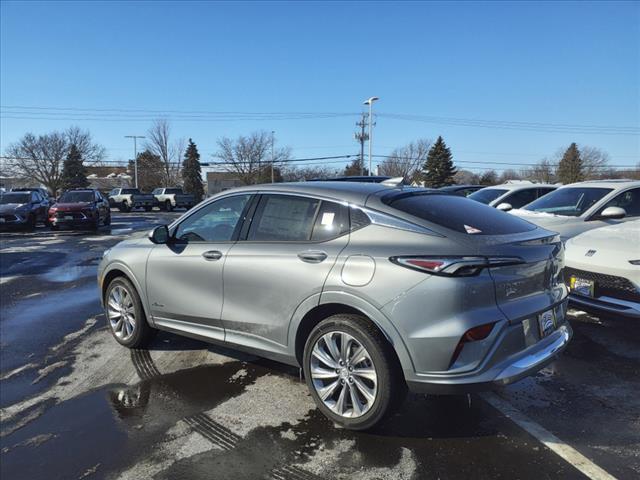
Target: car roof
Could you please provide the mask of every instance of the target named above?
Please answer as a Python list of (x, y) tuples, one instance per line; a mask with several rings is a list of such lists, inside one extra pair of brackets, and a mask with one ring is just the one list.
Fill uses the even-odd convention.
[(537, 188), (546, 188), (555, 189), (559, 187), (559, 185), (546, 184), (529, 182), (516, 183), (505, 183), (503, 184), (490, 186), (483, 189), (498, 189), (505, 190), (511, 192), (524, 189)]
[(485, 188), (481, 185), (471, 184), (458, 184), (454, 185), (446, 186), (444, 187), (440, 187), (439, 190), (444, 191), (452, 191), (465, 189), (470, 188)]
[(373, 183), (380, 183), (384, 181), (393, 178), (389, 176), (338, 176), (340, 177), (318, 178), (314, 178), (307, 181), (314, 182), (327, 182), (331, 181), (344, 182), (350, 182)]
[(629, 187), (640, 187), (640, 180), (622, 179), (610, 179), (608, 180), (592, 180), (580, 182), (564, 185), (560, 188), (575, 187), (608, 188), (617, 189), (621, 189)]

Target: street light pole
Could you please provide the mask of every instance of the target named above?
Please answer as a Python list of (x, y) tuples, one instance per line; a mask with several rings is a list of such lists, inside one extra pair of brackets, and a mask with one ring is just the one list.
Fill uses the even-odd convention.
[(274, 181), (274, 135), (275, 131), (271, 131), (271, 182), (273, 185)]
[(365, 101), (364, 104), (369, 106), (369, 170), (368, 175), (371, 176), (372, 174), (372, 143), (373, 139), (372, 132), (373, 122), (372, 109), (373, 103), (380, 98), (374, 96)]
[(137, 157), (137, 139), (143, 139), (147, 137), (143, 136), (127, 135), (125, 138), (132, 138), (134, 143), (134, 175), (135, 187), (137, 190), (138, 186), (138, 178)]

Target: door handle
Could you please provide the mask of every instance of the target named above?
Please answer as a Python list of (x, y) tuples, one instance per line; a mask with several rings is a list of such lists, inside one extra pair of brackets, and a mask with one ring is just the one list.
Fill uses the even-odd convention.
[(299, 259), (307, 263), (320, 263), (327, 258), (327, 253), (320, 251), (305, 251), (307, 252), (302, 252), (298, 254)]
[(202, 255), (206, 260), (211, 261), (219, 260), (222, 256), (222, 252), (214, 250), (210, 251), (203, 252)]

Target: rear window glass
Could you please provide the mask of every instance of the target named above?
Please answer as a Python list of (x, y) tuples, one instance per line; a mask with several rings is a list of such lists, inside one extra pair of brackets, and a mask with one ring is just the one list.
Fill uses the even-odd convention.
[(508, 191), (505, 189), (496, 189), (490, 188), (488, 189), (482, 189), (473, 193), (468, 197), (474, 200), (486, 204), (488, 204)]
[(428, 195), (414, 195), (386, 202), (392, 207), (409, 214), (422, 219), (458, 232), (479, 235), (497, 235), (518, 233), (532, 230), (536, 228), (533, 224), (512, 215), (467, 198), (456, 196), (432, 194)]

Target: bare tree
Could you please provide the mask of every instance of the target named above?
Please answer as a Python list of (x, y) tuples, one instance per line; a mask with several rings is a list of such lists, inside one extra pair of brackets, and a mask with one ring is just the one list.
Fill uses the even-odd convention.
[(76, 127), (72, 127), (63, 132), (54, 132), (37, 136), (31, 133), (27, 133), (18, 141), (10, 145), (5, 152), (8, 159), (4, 166), (8, 172), (29, 181), (44, 185), (52, 194), (56, 194), (62, 187), (62, 180), (61, 176), (63, 163), (70, 149), (71, 145), (75, 145), (84, 160), (92, 164), (98, 164), (105, 158), (105, 149), (101, 145), (94, 143), (88, 131), (83, 131)]
[(546, 157), (536, 164), (522, 171), (521, 177), (535, 182), (544, 183), (555, 183), (555, 177), (554, 168), (550, 161)]
[(406, 146), (394, 149), (386, 159), (379, 165), (378, 170), (379, 174), (394, 177), (404, 177), (407, 182), (411, 183), (418, 180), (420, 170), (427, 157), (432, 141), (425, 139), (420, 139), (406, 145)]
[(284, 181), (305, 181), (313, 179), (326, 178), (334, 177), (338, 175), (338, 170), (327, 166), (292, 166), (284, 169), (283, 168), (282, 175)]
[(180, 161), (186, 144), (184, 139), (179, 139), (172, 143), (170, 139), (171, 129), (170, 123), (165, 119), (159, 119), (154, 121), (152, 126), (147, 133), (148, 137), (145, 148), (158, 157), (159, 157), (163, 164), (165, 186), (172, 186), (178, 184), (180, 180)]
[[(235, 140), (225, 137), (218, 140), (218, 152), (213, 156), (220, 160), (221, 167), (227, 171), (235, 173), (244, 184), (250, 184), (270, 181), (270, 169), (265, 168), (271, 165), (271, 150), (272, 140), (271, 133), (261, 131), (245, 136), (241, 135)], [(274, 168), (281, 168), (281, 162), (291, 159), (291, 153), (289, 147), (274, 149), (273, 156)]]
[(457, 171), (454, 177), (455, 182), (460, 185), (469, 184), (479, 184), (480, 176), (468, 170), (461, 169)]

